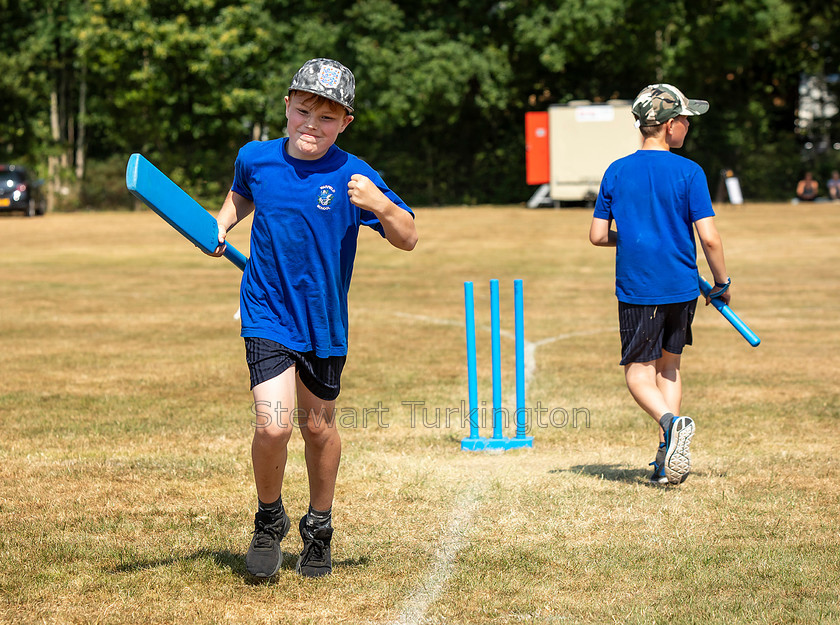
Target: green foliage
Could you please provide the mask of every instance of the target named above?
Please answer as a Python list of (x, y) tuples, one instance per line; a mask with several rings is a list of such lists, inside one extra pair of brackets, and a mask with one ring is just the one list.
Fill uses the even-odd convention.
[(121, 155), (114, 155), (107, 158), (93, 160), (88, 164), (86, 182), (82, 187), (79, 197), (79, 207), (98, 206), (107, 207), (112, 210), (133, 208), (134, 204), (133, 197), (126, 193), (125, 180), (126, 159)]
[[(836, 74), (840, 69), (840, 10), (836, 4), (785, 0), (707, 0), (667, 2), (657, 0), (457, 1), (340, 0), (327, 4), (310, 0), (187, 0), (177, 3), (147, 0), (3, 0), (0, 33), (7, 45), (0, 61), (0, 160), (18, 160), (45, 172), (46, 157), (63, 155), (65, 169), (56, 174), (67, 178), (75, 160), (86, 154), (90, 164), (79, 189), (80, 202), (113, 202), (97, 177), (115, 169), (111, 164), (141, 151), (194, 194), (220, 199), (229, 182), (237, 148), (253, 138), (283, 136), (284, 98), (292, 75), (307, 58), (330, 55), (352, 68), (357, 76), (357, 117), (339, 145), (372, 162), (411, 204), (520, 202), (531, 193), (524, 182), (524, 113), (576, 99), (632, 99), (644, 84), (664, 80), (712, 103), (711, 113), (695, 122), (685, 153), (702, 164), (714, 188), (719, 169), (735, 169), (749, 197), (766, 199), (788, 196), (797, 176), (802, 141), (794, 125), (800, 74)], [(830, 153), (809, 164), (827, 170), (837, 159)], [(58, 139), (51, 128), (51, 98), (57, 102)]]

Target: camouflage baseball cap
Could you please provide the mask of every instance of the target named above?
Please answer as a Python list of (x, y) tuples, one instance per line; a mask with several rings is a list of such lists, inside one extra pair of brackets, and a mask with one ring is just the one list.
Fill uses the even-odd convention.
[(355, 81), (353, 73), (346, 67), (335, 60), (322, 58), (308, 60), (295, 75), (290, 86), (290, 91), (298, 90), (322, 96), (338, 103), (345, 107), (350, 112), (354, 111)]
[(632, 111), (637, 120), (637, 126), (657, 126), (681, 115), (688, 116), (701, 115), (709, 110), (709, 102), (702, 100), (687, 99), (680, 90), (670, 84), (654, 84), (646, 87), (639, 93), (632, 105)]

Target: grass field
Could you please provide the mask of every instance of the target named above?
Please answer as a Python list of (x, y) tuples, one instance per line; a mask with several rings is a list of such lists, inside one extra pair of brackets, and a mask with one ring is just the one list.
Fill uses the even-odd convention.
[[(338, 406), (345, 449), (334, 510), (333, 576), (320, 580), (301, 579), (291, 556), (271, 583), (256, 583), (243, 568), (256, 503), (249, 459), (253, 414), (236, 313), (239, 273), (230, 263), (202, 256), (152, 213), (56, 214), (37, 219), (3, 218), (0, 263), (0, 546), (0, 622), (5, 623), (649, 623), (840, 623), (840, 319), (840, 205), (717, 207), (733, 284), (733, 308), (763, 339), (752, 349), (711, 307), (698, 310), (694, 344), (683, 359), (684, 413), (697, 419), (692, 475), (680, 488), (651, 488), (645, 485), (655, 450), (656, 427), (634, 404), (624, 386), (618, 355), (612, 252), (588, 245), (589, 211), (485, 208), (418, 210), (419, 246), (410, 255), (393, 249), (371, 232), (362, 233), (351, 295), (351, 347)], [(462, 281), (476, 282), (480, 400), (490, 403), (489, 277), (502, 282), (502, 330), (513, 331), (512, 279), (525, 279), (526, 336), (535, 357), (527, 404), (554, 411), (541, 425), (532, 420), (535, 449), (492, 455), (459, 452), (466, 387)], [(284, 498), (294, 524), (307, 507), (302, 441), (293, 437)], [(505, 403), (513, 405), (513, 341), (502, 345)], [(301, 542), (293, 529), (283, 545), (297, 553)], [(247, 253), (247, 228), (230, 237)]]

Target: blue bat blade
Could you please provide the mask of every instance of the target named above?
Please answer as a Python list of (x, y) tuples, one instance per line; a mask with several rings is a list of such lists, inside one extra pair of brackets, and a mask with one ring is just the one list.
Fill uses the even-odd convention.
[[(719, 298), (714, 298), (710, 302), (750, 344), (755, 347), (759, 345), (760, 339), (731, 309), (731, 308)], [(712, 290), (712, 286), (702, 277), (698, 275), (700, 288), (704, 295), (708, 295)]]
[[(215, 218), (177, 185), (140, 154), (132, 154), (129, 159), (126, 171), (126, 186), (132, 194), (143, 202), (192, 243), (206, 253), (213, 253), (218, 246), (218, 225)], [(245, 256), (227, 242), (224, 256), (243, 271), (248, 260)]]

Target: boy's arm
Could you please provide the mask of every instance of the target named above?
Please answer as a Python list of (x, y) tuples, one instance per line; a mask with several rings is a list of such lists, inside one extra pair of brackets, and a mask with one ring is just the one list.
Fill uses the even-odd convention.
[(591, 243), (596, 246), (615, 247), (617, 239), (617, 232), (611, 229), (611, 220), (594, 217), (590, 229), (589, 238)]
[[(707, 217), (697, 220), (694, 224), (697, 232), (700, 239), (702, 248), (708, 264), (712, 272), (715, 284), (725, 284), (729, 281), (725, 263), (723, 247), (721, 238), (715, 225), (713, 217)], [(731, 288), (721, 294), (721, 299), (728, 305), (731, 298)], [(709, 298), (706, 298), (706, 305), (710, 302)]]
[(394, 246), (401, 250), (412, 251), (416, 245), (418, 238), (413, 216), (395, 204), (368, 178), (361, 174), (354, 174), (348, 184), (348, 194), (351, 202), (360, 208), (374, 213), (383, 227), (386, 239)]
[(255, 208), (253, 201), (249, 200), (235, 192), (231, 190), (226, 197), (217, 217), (217, 221), (219, 233), (219, 245), (212, 256), (221, 256), (224, 251), (226, 235), (234, 226), (249, 215)]

